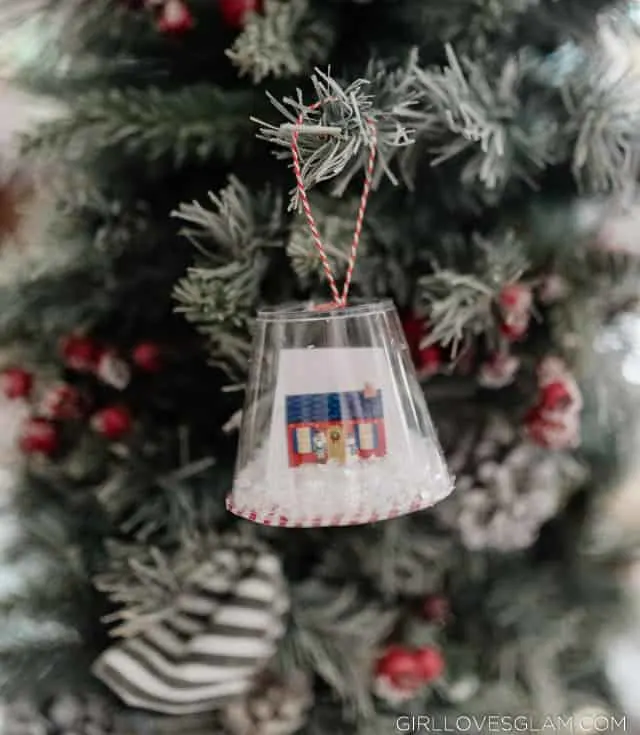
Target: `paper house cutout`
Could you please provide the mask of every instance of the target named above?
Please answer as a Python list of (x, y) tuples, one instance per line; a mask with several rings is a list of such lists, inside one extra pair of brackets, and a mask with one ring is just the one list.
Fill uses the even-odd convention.
[(361, 391), (352, 391), (293, 395), (286, 397), (287, 438), (290, 468), (305, 464), (322, 464), (333, 461), (342, 464), (386, 455), (386, 440), (382, 393), (368, 385)]

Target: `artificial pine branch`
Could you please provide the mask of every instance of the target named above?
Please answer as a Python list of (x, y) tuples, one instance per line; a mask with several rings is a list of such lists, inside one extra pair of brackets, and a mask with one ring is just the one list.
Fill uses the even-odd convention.
[(331, 587), (317, 580), (310, 580), (292, 588), (290, 627), (278, 653), (279, 666), (286, 672), (301, 666), (305, 670), (311, 670), (327, 683), (352, 711), (362, 716), (373, 714), (373, 707), (369, 687), (373, 663), (377, 648), (388, 634), (394, 622), (394, 612), (373, 601), (367, 603), (354, 587)]
[(375, 589), (382, 599), (390, 603), (400, 597), (411, 597), (418, 598), (440, 587), (449, 569), (461, 560), (457, 559), (455, 543), (451, 535), (445, 533), (425, 517), (416, 522), (409, 518), (400, 518), (380, 528), (371, 529), (361, 536), (347, 539), (341, 544), (332, 544), (324, 553), (321, 576), (331, 581), (347, 584), (352, 577), (351, 569), (358, 569), (363, 583)]
[[(527, 216), (530, 192), (554, 179), (571, 195), (571, 154), (575, 149), (574, 172), (584, 190), (622, 188), (624, 176), (636, 176), (635, 134), (625, 126), (637, 113), (619, 89), (601, 94), (607, 79), (587, 80), (584, 38), (551, 53), (555, 45), (594, 28), (596, 12), (611, 4), (601, 0), (398, 0), (392, 3), (351, 0), (265, 1), (253, 16), (240, 18), (224, 0), (182, 0), (171, 7), (188, 11), (172, 28), (159, 3), (35, 1), (40, 35), (15, 42), (42, 66), (27, 81), (64, 89), (71, 113), (33, 138), (33, 152), (75, 172), (61, 210), (75, 231), (40, 232), (38, 253), (0, 269), (0, 337), (28, 336), (57, 376), (63, 369), (56, 346), (59, 335), (97, 324), (100, 335), (131, 356), (133, 342), (161, 334), (170, 352), (182, 347), (166, 310), (169, 285), (185, 268), (184, 249), (176, 246), (165, 212), (178, 198), (203, 197), (176, 214), (197, 251), (193, 266), (173, 293), (180, 312), (200, 330), (215, 362), (242, 382), (250, 357), (249, 333), (257, 304), (306, 298), (315, 289), (318, 260), (299, 218), (285, 214), (285, 166), (254, 172), (274, 182), (271, 193), (253, 193), (236, 180), (206, 203), (203, 193), (229, 171), (255, 166), (251, 115), (261, 116), (262, 79), (277, 76), (279, 121), (262, 124), (261, 134), (289, 162), (292, 129), (300, 113), (326, 95), (334, 99), (305, 118), (300, 140), (305, 177), (333, 263), (339, 272), (348, 240), (348, 213), (369, 151), (371, 118), (380, 141), (375, 194), (369, 207), (353, 292), (424, 306), (405, 323), (429, 318), (432, 339), (447, 343), (495, 328), (497, 296), (503, 286), (527, 276), (561, 275), (571, 283), (564, 303), (539, 303), (529, 332), (516, 344), (500, 344), (532, 370), (542, 351), (591, 349), (592, 338), (638, 284), (635, 271), (623, 285), (612, 265), (585, 258), (580, 270), (561, 256), (584, 247), (578, 212), (567, 210), (553, 244), (543, 252)], [(609, 595), (599, 576), (576, 585), (579, 563), (559, 564), (560, 556), (583, 553), (580, 523), (568, 522), (569, 509), (551, 508), (559, 482), (534, 482), (542, 507), (557, 516), (527, 539), (530, 547), (515, 554), (469, 553), (435, 510), (363, 528), (326, 531), (257, 530), (276, 546), (295, 598), (289, 635), (278, 656), (282, 666), (316, 675), (318, 698), (305, 735), (385, 735), (396, 727), (396, 717), (371, 693), (373, 669), (395, 619), (412, 627), (428, 596), (441, 595), (453, 614), (441, 625), (423, 619), (415, 626), (432, 642), (434, 626), (447, 666), (445, 676), (417, 696), (416, 707), (432, 713), (523, 711), (557, 692), (572, 709), (571, 689), (591, 675), (596, 624), (575, 613), (586, 601), (607, 618)], [(86, 489), (115, 524), (120, 546), (97, 582), (115, 603), (125, 632), (138, 631), (175, 598), (183, 578), (201, 563), (212, 589), (223, 580), (207, 535), (237, 523), (223, 507), (235, 447), (220, 425), (230, 413), (220, 370), (193, 374), (181, 364), (139, 376), (146, 390), (132, 390), (140, 446), (116, 446), (103, 483)], [(453, 378), (447, 368), (424, 391), (439, 427), (459, 436), (468, 416), (503, 403), (513, 416), (522, 408), (511, 390), (479, 391), (475, 363)], [(179, 414), (217, 465), (173, 454), (154, 438)], [(65, 484), (55, 458), (36, 463), (53, 503), (65, 504)], [(190, 732), (190, 722), (136, 714), (132, 732)], [(87, 556), (102, 562), (103, 540), (91, 518), (72, 516), (87, 536)], [(312, 89), (299, 78), (311, 63), (329, 64), (346, 82), (318, 73)], [(246, 705), (267, 713), (266, 732), (283, 725), (258, 690)], [(487, 495), (508, 495), (509, 463), (501, 461)], [(52, 678), (74, 671), (73, 663), (51, 655)], [(39, 619), (54, 602), (47, 595), (32, 600)], [(192, 404), (172, 381), (194, 381)], [(457, 686), (456, 676), (476, 676), (474, 693)], [(52, 544), (82, 556), (75, 545), (52, 533)], [(394, 629), (393, 643), (418, 641), (400, 626)], [(85, 468), (104, 467), (89, 452), (82, 452)], [(30, 670), (29, 688), (38, 689), (39, 672)], [(475, 519), (489, 535), (491, 518)], [(207, 637), (207, 613), (196, 623)], [(32, 510), (42, 497), (26, 492)], [(400, 179), (411, 191), (390, 190)], [(519, 238), (498, 234), (516, 226)], [(344, 209), (326, 193), (345, 197)], [(353, 44), (355, 29), (367, 44)], [(200, 730), (218, 727), (212, 717)]]
[(89, 93), (77, 99), (72, 113), (66, 118), (43, 125), (37, 134), (25, 138), (24, 149), (28, 155), (44, 158), (53, 156), (60, 157), (68, 163), (91, 159), (114, 150), (140, 156), (150, 163), (166, 157), (177, 167), (191, 160), (205, 160), (212, 156), (228, 159), (241, 152), (246, 152), (244, 141), (250, 128), (248, 117), (252, 104), (252, 96), (244, 91), (230, 93), (205, 83), (183, 87), (176, 91), (167, 91), (152, 87), (142, 91), (137, 88), (114, 89)]
[[(354, 223), (358, 204), (357, 200), (348, 199), (340, 201), (320, 195), (311, 198), (315, 219), (322, 234), (323, 244), (333, 271), (336, 277), (341, 278), (347, 267), (349, 256), (349, 246), (353, 237)], [(293, 269), (303, 285), (320, 285), (326, 289), (324, 272), (320, 256), (310, 236), (308, 223), (302, 213), (298, 213), (292, 223), (287, 250)], [(365, 228), (359, 245), (358, 258), (366, 257), (368, 241), (368, 228)]]
[(435, 0), (415, 1), (403, 5), (401, 11), (407, 21), (424, 29), (424, 33), (440, 43), (451, 43), (458, 52), (488, 59), (503, 49), (505, 42), (510, 40), (527, 11), (539, 6), (539, 0), (517, 0), (509, 3), (480, 0), (454, 0), (445, 3)]
[(519, 280), (526, 268), (526, 263), (521, 246), (513, 232), (508, 232), (492, 241), (475, 234), (473, 240), (474, 260), (462, 271), (436, 265), (434, 274), (423, 276), (418, 283), (418, 298), (425, 310), (432, 328), (427, 339), (428, 343), (452, 346), (455, 351), (468, 337), (491, 332), (496, 323), (495, 309), (496, 300), (503, 287)]
[[(315, 99), (304, 100), (299, 89), (296, 98), (285, 98), (282, 104), (269, 95), (273, 105), (288, 122), (277, 125), (259, 122), (261, 126), (258, 137), (282, 149), (277, 154), (278, 158), (287, 159), (291, 157), (292, 132), (300, 114), (304, 112), (304, 124), (301, 128), (298, 143), (302, 164), (302, 177), (306, 187), (310, 189), (322, 182), (337, 179), (338, 191), (343, 190), (356, 173), (364, 168), (372, 141), (371, 123), (375, 126), (378, 168), (374, 183), (379, 181), (383, 173), (395, 182), (390, 166), (392, 160), (399, 150), (411, 145), (414, 137), (412, 127), (422, 116), (414, 109), (419, 97), (414, 85), (417, 55), (412, 52), (405, 66), (392, 71), (380, 64), (372, 64), (368, 70), (368, 77), (344, 86), (329, 75), (318, 70), (311, 80), (315, 93)], [(293, 189), (290, 208), (295, 209), (299, 206), (298, 191)], [(309, 111), (309, 106), (319, 101), (323, 103), (317, 110)]]
[(190, 269), (185, 277), (174, 288), (174, 297), (178, 304), (177, 309), (207, 337), (213, 362), (231, 374), (243, 373), (248, 363), (250, 347), (248, 328), (266, 272), (268, 252), (282, 247), (282, 207), (270, 191), (266, 190), (253, 197), (244, 185), (233, 177), (229, 184), (219, 195), (209, 194), (212, 209), (196, 203), (181, 206), (173, 215), (190, 224), (181, 231), (201, 252), (201, 264)]
[(597, 52), (590, 57), (582, 59), (583, 63), (569, 79), (562, 89), (564, 102), (569, 118), (568, 134), (573, 148), (572, 167), (575, 176), (582, 189), (590, 192), (604, 193), (627, 188), (630, 182), (637, 179), (640, 169), (640, 76), (637, 71), (629, 69), (621, 71), (611, 67), (611, 62)]
[(293, 0), (286, 2), (279, 0), (266, 0), (262, 14), (251, 14), (227, 55), (238, 69), (241, 76), (250, 75), (256, 84), (269, 76), (276, 78), (299, 75), (314, 63), (323, 62), (330, 52), (335, 35), (330, 24), (310, 11), (308, 0)]
[(490, 190), (501, 189), (512, 179), (521, 179), (533, 185), (536, 175), (559, 159), (559, 125), (550, 106), (545, 107), (545, 92), (540, 88), (529, 98), (524, 88), (527, 71), (527, 58), (512, 57), (507, 60), (495, 81), (491, 70), (467, 59), (459, 59), (449, 45), (446, 50), (448, 65), (441, 69), (416, 69), (417, 84), (427, 103), (424, 124), (418, 133), (436, 155), (431, 165), (437, 165), (454, 157), (464, 155), (460, 176), (462, 184), (469, 185), (477, 182)]

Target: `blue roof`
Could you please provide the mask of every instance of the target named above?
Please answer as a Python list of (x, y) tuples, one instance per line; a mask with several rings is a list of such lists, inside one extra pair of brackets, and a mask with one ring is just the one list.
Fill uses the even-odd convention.
[(358, 391), (305, 394), (289, 396), (286, 397), (287, 424), (293, 424), (336, 421), (354, 419), (383, 419), (382, 391), (378, 390), (372, 397), (365, 397), (363, 391)]

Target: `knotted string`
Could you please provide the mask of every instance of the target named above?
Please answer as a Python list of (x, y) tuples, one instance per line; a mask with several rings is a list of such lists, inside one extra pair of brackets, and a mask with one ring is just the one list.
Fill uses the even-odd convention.
[[(365, 172), (365, 180), (357, 214), (355, 229), (351, 245), (349, 260), (342, 292), (340, 293), (316, 223), (311, 209), (303, 179), (298, 140), (301, 133), (305, 115), (304, 111), (299, 115), (293, 130), (291, 146), (294, 170), (296, 178), (298, 192), (305, 216), (310, 229), (315, 247), (319, 254), (324, 271), (326, 275), (333, 298), (333, 302), (315, 308), (324, 309), (330, 309), (346, 306), (362, 231), (364, 217), (371, 189), (377, 151), (377, 132), (373, 119), (367, 118), (371, 138), (370, 151)], [(317, 101), (306, 110), (311, 113), (321, 107), (326, 101)]]

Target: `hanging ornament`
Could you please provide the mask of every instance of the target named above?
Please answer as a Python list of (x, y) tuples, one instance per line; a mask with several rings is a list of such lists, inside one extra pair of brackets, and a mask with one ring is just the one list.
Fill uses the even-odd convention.
[(152, 373), (160, 371), (163, 366), (163, 354), (161, 348), (156, 343), (150, 342), (143, 342), (136, 346), (132, 353), (132, 360), (136, 367), (145, 372)]
[(162, 7), (160, 16), (157, 22), (158, 30), (163, 33), (172, 34), (183, 33), (193, 28), (194, 24), (194, 20), (188, 7), (182, 0), (166, 0)]
[(124, 390), (129, 384), (131, 377), (131, 372), (127, 363), (123, 360), (112, 350), (104, 350), (98, 359), (95, 371), (97, 376), (102, 382), (119, 390)]
[(241, 29), (245, 24), (247, 16), (251, 13), (257, 13), (262, 11), (262, 0), (218, 0), (219, 10), (226, 24), (230, 27), (236, 29)]
[(33, 387), (33, 375), (29, 372), (21, 368), (15, 367), (4, 370), (0, 376), (0, 383), (2, 391), (8, 399), (29, 398)]
[(61, 346), (61, 351), (64, 362), (70, 368), (79, 372), (90, 372), (94, 370), (100, 355), (100, 348), (94, 341), (87, 337), (80, 335), (71, 335), (63, 340)]
[(49, 389), (45, 394), (40, 402), (38, 409), (38, 413), (42, 416), (48, 419), (63, 421), (68, 420), (74, 420), (81, 417), (85, 407), (83, 399), (80, 393), (74, 386), (67, 384), (60, 384)]
[(306, 115), (303, 111), (293, 129), (291, 146), (298, 193), (334, 299), (330, 304), (270, 308), (258, 312), (235, 477), (227, 508), (234, 514), (258, 523), (288, 527), (341, 526), (375, 522), (422, 510), (437, 503), (452, 491), (451, 481), (415, 371), (395, 306), (389, 301), (351, 305), (347, 303), (376, 157), (376, 130), (372, 120), (368, 121), (371, 142), (363, 190), (343, 288), (339, 291), (308, 202), (297, 141)]
[(91, 424), (95, 431), (96, 431), (108, 439), (114, 441), (122, 438), (128, 434), (131, 430), (133, 423), (131, 415), (127, 408), (123, 406), (111, 406), (101, 410), (94, 415), (91, 420)]
[(479, 384), (483, 387), (493, 389), (500, 389), (512, 384), (519, 369), (521, 362), (518, 357), (504, 352), (499, 352), (492, 356), (480, 366), (478, 377)]
[(28, 455), (42, 455), (48, 457), (52, 456), (58, 448), (59, 444), (59, 439), (58, 432), (54, 424), (47, 420), (42, 418), (30, 418), (23, 427), (19, 440), (19, 445), (22, 452)]
[[(255, 542), (239, 539), (224, 539), (216, 543), (199, 537), (177, 551), (175, 558), (165, 558), (162, 570), (168, 568), (175, 577), (177, 587), (167, 591), (167, 600), (161, 600), (158, 610), (147, 608), (148, 614), (139, 611), (144, 605), (135, 603), (132, 610), (125, 609), (119, 617), (124, 621), (116, 633), (123, 637), (103, 653), (93, 666), (94, 674), (130, 707), (173, 715), (185, 715), (216, 710), (233, 699), (249, 693), (255, 685), (255, 680), (274, 654), (285, 629), (284, 619), (289, 605), (285, 579), (277, 556)], [(144, 563), (153, 568), (157, 566), (157, 558), (146, 547), (142, 550)], [(123, 599), (118, 586), (114, 595), (116, 602)], [(123, 575), (118, 568), (115, 578), (122, 584)]]

